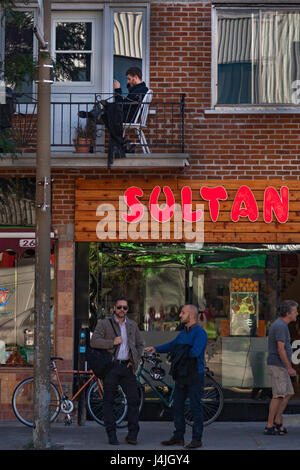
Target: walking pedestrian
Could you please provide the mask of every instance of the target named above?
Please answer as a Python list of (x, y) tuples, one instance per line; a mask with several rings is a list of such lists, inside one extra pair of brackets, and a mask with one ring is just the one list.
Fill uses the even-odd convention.
[(127, 413), (128, 425), (128, 434), (125, 439), (128, 443), (133, 445), (137, 444), (137, 438), (139, 430), (139, 400), (138, 387), (135, 373), (143, 352), (144, 346), (137, 324), (132, 320), (127, 317), (128, 309), (128, 302), (126, 298), (120, 297), (115, 302), (114, 308), (113, 323), (114, 329), (109, 318), (98, 321), (96, 328), (91, 339), (91, 348), (107, 349), (112, 355), (116, 349), (111, 369), (105, 376), (103, 380), (104, 393), (103, 404), (103, 408), (104, 422), (110, 445), (119, 445), (116, 432), (116, 424), (113, 415), (114, 394), (120, 384), (127, 398), (128, 409)]
[(192, 430), (192, 440), (185, 448), (192, 449), (202, 447), (203, 421), (202, 396), (203, 392), (204, 376), (204, 355), (207, 342), (207, 335), (204, 329), (198, 325), (198, 309), (196, 306), (187, 304), (182, 307), (179, 317), (180, 321), (184, 328), (173, 341), (160, 346), (144, 348), (146, 352), (155, 353), (164, 353), (171, 352), (173, 360), (171, 364), (171, 369), (174, 373), (175, 386), (173, 407), (175, 431), (170, 439), (161, 443), (165, 446), (184, 445), (185, 424), (184, 407), (185, 401), (189, 396), (191, 409), (194, 419)]
[(286, 429), (282, 424), (282, 415), (290, 399), (294, 393), (292, 382), (290, 377), (296, 376), (296, 372), (291, 365), (292, 355), (291, 339), (288, 327), (289, 323), (296, 321), (298, 314), (298, 303), (292, 300), (286, 300), (281, 303), (280, 315), (273, 323), (269, 331), (268, 344), (268, 354), (267, 361), (268, 371), (271, 383), (273, 396), (269, 406), (269, 412), (268, 421), (264, 431), (265, 435), (283, 435), (287, 433)]

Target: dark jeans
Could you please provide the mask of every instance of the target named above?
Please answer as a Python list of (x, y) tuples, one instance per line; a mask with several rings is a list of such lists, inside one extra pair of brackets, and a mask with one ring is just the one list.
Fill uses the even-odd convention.
[(131, 438), (136, 439), (139, 429), (138, 416), (139, 418), (139, 397), (136, 377), (132, 370), (132, 366), (128, 367), (125, 363), (121, 365), (116, 362), (110, 372), (105, 377), (103, 382), (104, 388), (103, 411), (105, 428), (107, 432), (115, 431), (116, 427), (113, 415), (114, 394), (119, 384), (122, 388), (127, 398), (128, 409), (127, 413), (128, 427), (128, 433)]
[(203, 432), (203, 415), (202, 400), (204, 380), (204, 374), (198, 374), (193, 384), (189, 385), (183, 385), (176, 382), (175, 385), (173, 409), (174, 413), (174, 426), (175, 424), (174, 439), (184, 439), (185, 429), (184, 404), (187, 398), (189, 397), (191, 409), (194, 419), (192, 431), (192, 439), (201, 440)]

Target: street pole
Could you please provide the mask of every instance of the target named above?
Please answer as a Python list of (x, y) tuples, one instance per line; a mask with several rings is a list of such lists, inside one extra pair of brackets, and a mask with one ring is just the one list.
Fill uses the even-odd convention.
[(37, 143), (36, 178), (36, 242), (35, 275), (35, 303), (34, 342), (35, 346), (34, 361), (34, 418), (33, 439), (34, 449), (46, 449), (51, 447), (50, 440), (50, 361), (51, 349), (50, 326), (50, 244), (51, 222), (51, 177), (50, 154), (50, 112), (51, 87), (50, 72), (51, 68), (50, 49), (51, 15), (51, 0), (43, 0), (44, 14), (44, 42), (39, 40), (38, 73)]

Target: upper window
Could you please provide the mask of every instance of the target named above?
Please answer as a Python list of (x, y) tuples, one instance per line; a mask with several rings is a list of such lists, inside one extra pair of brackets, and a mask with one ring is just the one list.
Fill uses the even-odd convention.
[(300, 11), (253, 9), (249, 10), (241, 9), (228, 10), (220, 9), (217, 13), (217, 51), (216, 55), (217, 77), (217, 88), (215, 101), (217, 105), (280, 105), (295, 104), (295, 81), (300, 79)]
[(84, 22), (80, 21), (56, 21), (54, 40), (55, 41), (54, 50), (57, 74), (55, 79), (60, 82), (92, 82), (91, 72), (91, 68), (94, 42), (93, 37), (93, 31), (94, 25), (92, 21), (88, 21)]
[(4, 25), (4, 70), (7, 85), (11, 86), (19, 92), (31, 94), (33, 90), (33, 85), (32, 78), (34, 71), (34, 52), (33, 22), (34, 16), (33, 12), (14, 11), (6, 15)]
[(127, 83), (126, 78), (126, 72), (128, 68), (133, 66), (138, 67), (143, 70), (144, 37), (143, 34), (143, 12), (133, 11), (114, 11), (114, 25), (113, 29), (114, 45), (113, 70), (114, 78), (120, 82), (123, 92), (125, 92)]

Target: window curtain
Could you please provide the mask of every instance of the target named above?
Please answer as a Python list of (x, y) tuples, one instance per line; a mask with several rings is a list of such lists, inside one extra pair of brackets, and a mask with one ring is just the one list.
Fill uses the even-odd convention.
[(219, 39), (218, 48), (218, 104), (241, 104), (252, 103), (254, 94), (252, 88), (253, 80), (252, 76), (254, 63), (252, 63), (254, 50), (253, 43), (253, 38), (252, 17), (248, 15), (246, 16), (237, 18), (233, 17), (223, 18), (219, 18), (218, 25), (218, 35)]
[(268, 12), (262, 14), (261, 29), (261, 103), (291, 103), (293, 90), (292, 85), (293, 81), (300, 78), (299, 74), (300, 70), (300, 13), (296, 12), (290, 13)]
[(273, 12), (256, 12), (251, 15), (235, 17), (233, 15), (223, 16), (218, 19), (218, 103), (235, 104), (247, 103), (252, 104), (269, 104), (292, 103), (293, 81), (300, 80), (300, 12)]

